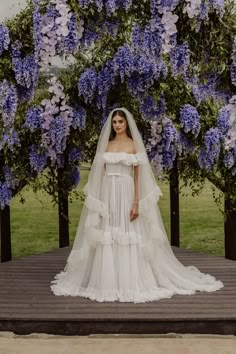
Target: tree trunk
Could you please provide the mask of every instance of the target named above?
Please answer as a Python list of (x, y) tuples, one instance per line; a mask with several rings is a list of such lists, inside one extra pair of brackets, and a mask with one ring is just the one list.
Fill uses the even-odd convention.
[(68, 199), (68, 193), (64, 190), (63, 189), (63, 169), (58, 169), (58, 206), (59, 226), (59, 248), (69, 246), (69, 219), (68, 204), (69, 206)]
[(0, 228), (1, 248), (1, 262), (3, 262), (10, 261), (12, 258), (11, 245), (11, 236), (10, 217), (10, 208), (9, 206), (5, 206), (4, 210), (0, 210)]
[(224, 207), (225, 207), (226, 219), (224, 224), (225, 240), (225, 258), (233, 260), (236, 260), (236, 210), (233, 210), (236, 206), (234, 202), (228, 198), (226, 197), (225, 196)]
[(173, 168), (170, 175), (170, 223), (171, 241), (171, 245), (179, 247), (180, 245), (180, 234), (179, 213), (179, 185), (178, 174), (177, 159), (176, 161), (175, 159)]

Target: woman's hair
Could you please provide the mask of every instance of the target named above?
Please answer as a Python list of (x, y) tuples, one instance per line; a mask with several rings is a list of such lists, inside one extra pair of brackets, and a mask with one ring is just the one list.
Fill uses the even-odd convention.
[[(118, 115), (125, 119), (127, 124), (126, 131), (127, 135), (132, 139), (132, 137), (128, 123), (128, 122), (125, 112), (121, 110), (115, 110), (112, 115), (112, 119), (117, 115)], [(116, 133), (113, 127), (113, 124), (111, 124), (111, 130), (109, 140), (113, 140), (116, 135)]]

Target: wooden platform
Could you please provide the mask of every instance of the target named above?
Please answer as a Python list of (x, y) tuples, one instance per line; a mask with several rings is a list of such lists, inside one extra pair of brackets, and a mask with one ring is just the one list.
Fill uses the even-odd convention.
[(13, 331), (19, 334), (25, 334), (35, 332), (42, 332), (55, 334), (84, 335), (101, 333), (119, 333), (140, 334), (167, 333), (171, 332), (186, 333), (236, 334), (236, 262), (228, 260), (222, 257), (216, 257), (173, 247), (174, 252), (180, 261), (186, 265), (194, 264), (201, 270), (211, 274), (223, 281), (225, 288), (213, 293), (199, 292), (192, 296), (176, 295), (171, 298), (142, 304), (111, 302), (101, 303), (80, 297), (62, 297), (54, 296), (49, 287), (50, 282), (58, 271), (62, 270), (69, 252), (69, 248), (59, 249), (53, 252), (46, 253), (6, 263), (0, 264), (0, 331)]

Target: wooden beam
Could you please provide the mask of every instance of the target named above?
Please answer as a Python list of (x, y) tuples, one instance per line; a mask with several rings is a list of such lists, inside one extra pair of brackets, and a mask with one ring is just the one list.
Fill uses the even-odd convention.
[(174, 162), (174, 165), (172, 170), (170, 174), (170, 227), (171, 241), (171, 245), (179, 247), (180, 245), (180, 235), (179, 214), (179, 180), (178, 173), (177, 158)]
[(12, 259), (11, 242), (11, 234), (10, 215), (10, 208), (9, 206), (5, 206), (4, 210), (0, 210), (0, 229), (1, 249), (1, 262), (6, 262), (11, 260)]
[(69, 246), (69, 209), (68, 194), (63, 187), (63, 174), (64, 170), (59, 168), (58, 171), (58, 208), (59, 228), (59, 248)]
[(235, 205), (230, 198), (225, 197), (224, 203), (226, 218), (224, 223), (225, 241), (225, 258), (233, 260), (236, 260), (236, 211), (235, 209), (236, 205)]

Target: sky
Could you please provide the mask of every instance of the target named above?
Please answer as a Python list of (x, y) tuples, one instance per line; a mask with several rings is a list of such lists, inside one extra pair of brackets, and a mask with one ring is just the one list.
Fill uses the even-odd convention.
[(6, 18), (11, 17), (18, 13), (20, 10), (24, 8), (26, 4), (26, 0), (0, 0), (0, 22), (4, 21)]

